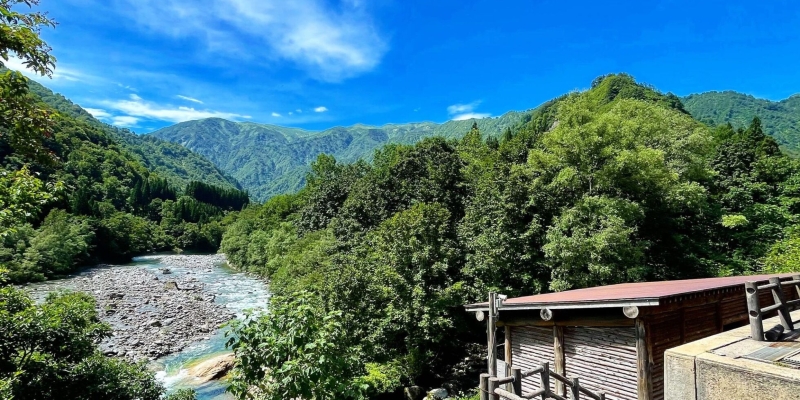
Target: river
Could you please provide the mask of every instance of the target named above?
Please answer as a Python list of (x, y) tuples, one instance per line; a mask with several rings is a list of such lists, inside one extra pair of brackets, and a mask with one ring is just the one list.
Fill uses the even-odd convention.
[[(140, 268), (157, 274), (167, 267), (174, 276), (191, 275), (196, 281), (203, 284), (203, 292), (214, 296), (214, 302), (226, 308), (238, 318), (243, 318), (247, 309), (262, 310), (266, 307), (270, 294), (265, 282), (247, 274), (230, 269), (224, 262), (217, 262), (207, 268), (190, 268), (180, 262), (170, 262), (171, 257), (167, 255), (149, 255), (136, 258), (129, 264), (104, 267), (104, 270)], [(195, 383), (193, 378), (186, 376), (187, 367), (198, 362), (212, 357), (226, 351), (225, 344), (224, 328), (214, 331), (179, 351), (151, 361), (149, 365), (156, 373), (157, 378), (162, 381), (170, 392), (180, 388), (194, 388), (198, 394), (198, 400), (224, 400), (233, 398), (225, 392), (225, 382), (214, 381), (201, 385)], [(35, 298), (42, 299), (47, 292), (63, 288), (70, 289), (73, 279), (92, 273), (93, 268), (88, 268), (72, 276), (62, 279), (28, 285), (26, 289), (30, 291)]]

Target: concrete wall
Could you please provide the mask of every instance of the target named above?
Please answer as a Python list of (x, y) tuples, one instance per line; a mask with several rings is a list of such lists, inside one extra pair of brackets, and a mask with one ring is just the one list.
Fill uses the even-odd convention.
[(749, 325), (745, 327), (726, 332), (670, 349), (665, 354), (665, 400), (732, 400), (736, 399), (759, 400), (800, 400), (800, 370), (776, 363), (764, 362), (741, 358), (739, 357), (767, 344), (749, 339)]

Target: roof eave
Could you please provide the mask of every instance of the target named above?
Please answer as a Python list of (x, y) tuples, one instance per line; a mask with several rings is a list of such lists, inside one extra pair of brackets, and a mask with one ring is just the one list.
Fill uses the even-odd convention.
[[(550, 303), (546, 302), (534, 303), (521, 303), (517, 304), (513, 303), (509, 304), (505, 303), (501, 304), (498, 310), (501, 311), (526, 310), (533, 310), (546, 308), (551, 310), (560, 309), (588, 309), (624, 307), (632, 307), (630, 306), (642, 307), (659, 306), (659, 298), (647, 298), (645, 299), (623, 299), (611, 301), (593, 301), (571, 302), (556, 302)], [(473, 304), (464, 306), (466, 311), (470, 312), (479, 311), (489, 311), (488, 304), (484, 303), (482, 304)]]

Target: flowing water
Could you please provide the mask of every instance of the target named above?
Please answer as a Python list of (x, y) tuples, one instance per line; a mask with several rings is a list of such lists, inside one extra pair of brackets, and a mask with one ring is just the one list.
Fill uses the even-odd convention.
[[(193, 379), (185, 374), (188, 366), (226, 351), (225, 345), (224, 327), (210, 335), (208, 340), (202, 340), (186, 347), (182, 351), (165, 356), (152, 362), (151, 367), (157, 371), (156, 375), (165, 385), (170, 392), (180, 388), (193, 388), (198, 392), (198, 400), (225, 400), (233, 398), (225, 392), (225, 382), (213, 381), (199, 386)], [(214, 301), (227, 307), (240, 318), (244, 317), (246, 310), (262, 310), (266, 307), (270, 294), (265, 282), (246, 274), (231, 269), (223, 264), (213, 266), (210, 270), (191, 268), (192, 276), (205, 285), (205, 291), (217, 295)], [(171, 265), (167, 262), (163, 262), (160, 255), (150, 255), (135, 258), (133, 262), (129, 264), (109, 267), (113, 268), (143, 268), (156, 272), (161, 268), (168, 268), (176, 274), (184, 274), (191, 269), (176, 265)], [(28, 288), (36, 298), (42, 298), (44, 293), (64, 287), (69, 287), (69, 278), (29, 285)]]

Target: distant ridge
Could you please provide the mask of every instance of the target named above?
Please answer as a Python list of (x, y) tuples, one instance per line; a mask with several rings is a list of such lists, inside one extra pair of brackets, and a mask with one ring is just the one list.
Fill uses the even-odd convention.
[(757, 115), (761, 120), (766, 133), (775, 138), (778, 143), (791, 154), (795, 155), (800, 154), (800, 93), (780, 101), (772, 101), (733, 91), (713, 91), (699, 94), (694, 94), (687, 96), (682, 99), (686, 109), (697, 119), (711, 125), (730, 123), (737, 128), (746, 127), (752, 120)]
[(440, 136), (448, 138), (459, 138), (469, 132), (473, 122), (477, 122), (482, 133), (495, 136), (518, 125), (529, 112), (510, 112), (498, 117), (440, 123), (426, 122), (373, 126), (358, 124), (348, 127), (335, 127), (320, 131), (315, 131), (249, 122), (236, 122), (215, 118), (184, 122), (158, 130), (147, 135), (179, 144), (208, 158), (229, 175), (236, 179), (251, 195), (254, 199), (262, 201), (275, 195), (299, 190), (303, 185), (309, 165), (321, 154), (329, 154), (343, 162), (353, 162), (359, 159), (369, 159), (376, 149), (390, 143), (411, 144), (429, 136)]

